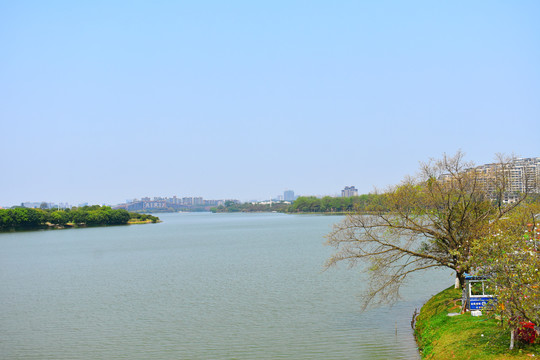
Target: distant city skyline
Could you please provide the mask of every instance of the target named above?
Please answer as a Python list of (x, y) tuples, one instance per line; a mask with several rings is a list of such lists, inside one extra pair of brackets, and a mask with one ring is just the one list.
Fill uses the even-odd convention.
[(37, 201), (104, 204), (118, 204), (129, 198), (173, 194), (214, 199), (270, 199), (292, 188), (296, 194), (338, 195), (343, 187), (353, 184), (360, 194), (388, 187), (417, 172), (420, 163), (462, 150), (467, 160), (480, 164), (493, 163), (496, 153), (537, 156), (540, 147), (528, 133), (538, 128), (540, 83), (540, 2), (533, 0), (518, 1), (430, 2), (415, 0), (404, 2), (316, 2), (288, 1), (258, 2), (232, 1), (172, 2), (83, 2), (60, 0), (53, 2), (1, 2), (0, 11), (2, 54), (0, 58), (0, 151), (3, 155), (0, 179), (0, 205), (8, 206)]
[[(103, 205), (114, 206), (136, 202), (145, 201), (165, 201), (180, 205), (203, 205), (210, 201), (214, 205), (218, 205), (223, 202), (228, 200), (245, 202), (249, 202), (253, 200), (243, 200), (228, 198), (207, 199), (201, 196), (185, 196), (171, 195), (169, 196), (146, 196), (129, 198), (122, 202), (116, 203), (101, 202), (95, 203), (91, 203), (85, 202), (76, 204), (72, 204), (68, 202), (46, 201), (25, 201), (10, 205), (0, 204), (0, 207), (22, 206), (32, 208), (38, 208), (44, 204), (49, 208), (53, 208), (57, 207), (64, 208), (75, 206), (98, 205)], [(278, 195), (282, 201), (293, 201), (296, 197), (293, 190), (285, 190), (282, 195)], [(278, 200), (274, 197), (261, 197), (255, 201)]]
[[(341, 190), (330, 194), (306, 194), (296, 195), (294, 190), (288, 189), (284, 190), (282, 194), (276, 196), (262, 197), (255, 199), (230, 198), (218, 197), (211, 199), (205, 198), (201, 196), (180, 196), (176, 194), (167, 196), (144, 196), (131, 198), (124, 201), (114, 203), (108, 202), (81, 202), (76, 206), (95, 205), (93, 204), (115, 206), (135, 202), (146, 201), (159, 202), (185, 206), (200, 205), (213, 205), (218, 206), (229, 200), (244, 202), (271, 201), (293, 201), (299, 196), (309, 196), (322, 197), (327, 196), (340, 197), (348, 197), (371, 193), (372, 191), (364, 192), (360, 193), (354, 185), (346, 186)], [(527, 175), (529, 186), (537, 187), (540, 181), (540, 157), (515, 157), (510, 177), (511, 181), (510, 188), (512, 192), (524, 191), (524, 183), (521, 181), (523, 176)], [(12, 204), (0, 204), (0, 207), (20, 206), (37, 208), (45, 204), (50, 208), (58, 207), (62, 208), (74, 206), (70, 202), (56, 201), (25, 201)], [(485, 164), (475, 164), (475, 171), (488, 172), (492, 169), (497, 168), (497, 163), (490, 162)], [(506, 195), (510, 200), (513, 195), (509, 193)]]
[[(175, 204), (182, 205), (202, 205), (209, 201), (214, 203), (211, 205), (218, 205), (222, 202), (230, 200), (235, 201), (247, 202), (258, 201), (266, 201), (270, 200), (275, 201), (293, 201), (300, 195), (295, 195), (294, 190), (287, 189), (283, 191), (283, 195), (267, 197), (262, 196), (256, 199), (251, 199), (247, 200), (236, 198), (227, 198), (219, 197), (214, 199), (210, 199), (199, 196), (180, 196), (176, 195), (162, 196), (149, 196), (133, 197), (117, 203), (103, 202), (91, 203), (85, 202), (74, 204), (68, 202), (48, 201), (26, 201), (8, 205), (4, 204), (0, 204), (0, 207), (23, 206), (33, 208), (39, 208), (42, 204), (46, 204), (48, 208), (53, 208), (57, 207), (64, 208), (75, 206), (98, 205), (116, 206), (135, 202), (146, 201), (170, 201)], [(333, 194), (326, 194), (322, 195), (318, 194), (304, 194), (299, 196), (314, 196), (318, 197), (329, 196), (338, 196), (337, 192)]]

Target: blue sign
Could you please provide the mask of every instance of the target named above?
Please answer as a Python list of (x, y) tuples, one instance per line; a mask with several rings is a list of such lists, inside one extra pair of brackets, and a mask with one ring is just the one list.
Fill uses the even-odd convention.
[(493, 300), (493, 296), (480, 296), (476, 297), (471, 297), (470, 300), (470, 310), (480, 310), (491, 301)]

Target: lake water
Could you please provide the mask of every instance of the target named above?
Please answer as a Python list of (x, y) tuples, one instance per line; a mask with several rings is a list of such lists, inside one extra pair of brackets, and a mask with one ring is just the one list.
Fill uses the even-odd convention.
[(155, 224), (98, 228), (56, 230), (0, 234), (0, 357), (6, 359), (418, 359), (418, 354), (409, 325), (413, 311), (431, 296), (454, 282), (448, 270), (427, 273), (410, 282), (404, 293), (404, 300), (394, 305), (361, 312), (359, 297), (363, 284), (357, 270), (343, 266), (323, 272), (323, 265), (334, 249), (323, 245), (325, 236), (342, 217), (271, 214), (225, 214), (192, 213), (159, 215), (164, 223)]

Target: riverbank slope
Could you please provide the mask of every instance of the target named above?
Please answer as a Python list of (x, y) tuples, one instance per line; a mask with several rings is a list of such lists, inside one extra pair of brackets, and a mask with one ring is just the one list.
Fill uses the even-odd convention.
[(540, 344), (526, 346), (518, 344), (514, 350), (509, 350), (510, 334), (500, 326), (500, 321), (488, 318), (486, 316), (474, 317), (467, 313), (463, 315), (448, 316), (449, 313), (459, 313), (461, 304), (461, 290), (451, 287), (432, 297), (422, 308), (416, 322), (415, 335), (423, 359), (437, 360), (448, 359), (527, 359), (540, 356)]

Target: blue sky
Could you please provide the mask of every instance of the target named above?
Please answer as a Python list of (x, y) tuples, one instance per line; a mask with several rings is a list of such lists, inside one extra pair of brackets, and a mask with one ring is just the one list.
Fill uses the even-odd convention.
[(417, 172), (419, 162), (464, 150), (467, 160), (480, 164), (493, 161), (497, 152), (528, 157), (539, 156), (540, 94), (540, 1), (192, 1), (0, 1), (0, 149), (2, 156), (0, 205), (8, 206), (27, 201), (114, 203), (142, 196), (202, 196), (206, 198), (265, 199), (292, 188), (297, 194), (337, 194), (345, 185), (355, 185), (362, 194), (398, 182), (405, 176)]

